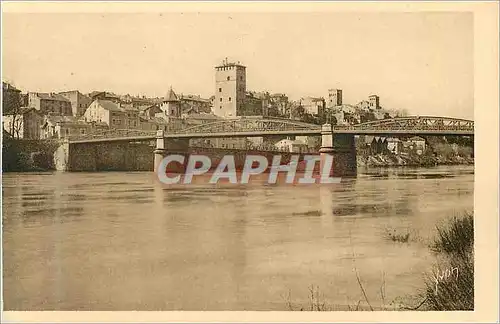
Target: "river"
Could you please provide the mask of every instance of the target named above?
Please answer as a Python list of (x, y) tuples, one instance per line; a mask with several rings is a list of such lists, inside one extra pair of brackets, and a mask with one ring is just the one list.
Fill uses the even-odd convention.
[[(202, 184), (170, 189), (162, 188), (148, 172), (70, 173), (3, 173), (3, 262), (4, 310), (287, 310), (287, 300), (297, 307), (308, 307), (311, 284), (319, 293), (320, 299), (339, 308), (366, 302), (356, 278), (356, 271), (372, 306), (386, 305), (398, 298), (414, 295), (423, 285), (423, 276), (430, 273), (435, 259), (427, 245), (435, 230), (435, 225), (451, 215), (473, 210), (474, 175), (472, 166), (446, 166), (433, 168), (405, 168), (360, 170), (357, 179), (344, 179), (341, 183), (328, 186), (290, 186), (238, 185), (217, 188)], [(386, 231), (410, 232), (409, 242), (403, 243), (387, 239)]]

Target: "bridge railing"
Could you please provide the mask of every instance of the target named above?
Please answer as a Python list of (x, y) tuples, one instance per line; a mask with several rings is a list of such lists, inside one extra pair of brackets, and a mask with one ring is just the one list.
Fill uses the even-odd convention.
[(69, 141), (94, 140), (100, 139), (123, 138), (146, 137), (153, 137), (156, 135), (156, 131), (150, 130), (121, 129), (115, 129), (102, 132), (85, 134), (68, 136), (67, 138)]
[(380, 125), (375, 127), (371, 127), (359, 124), (360, 125), (337, 125), (333, 126), (332, 130), (350, 130), (354, 131), (359, 130), (374, 130), (378, 131), (383, 130), (391, 131), (398, 130), (404, 130), (413, 131), (420, 130), (449, 131), (473, 131), (475, 127), (471, 126), (458, 126), (454, 125), (448, 126), (421, 125), (417, 125), (412, 127), (408, 127), (393, 125), (388, 126)]

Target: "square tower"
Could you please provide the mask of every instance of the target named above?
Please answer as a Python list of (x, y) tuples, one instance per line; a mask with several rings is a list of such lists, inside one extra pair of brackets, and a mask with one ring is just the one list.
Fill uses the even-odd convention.
[(342, 90), (340, 89), (329, 89), (328, 92), (328, 97), (327, 106), (328, 108), (332, 108), (337, 106), (341, 106), (342, 104)]
[(213, 104), (213, 111), (215, 115), (227, 118), (239, 116), (244, 106), (246, 87), (246, 67), (238, 63), (229, 63), (226, 59), (221, 65), (215, 67), (215, 96)]
[(369, 97), (369, 101), (370, 109), (379, 109), (380, 107), (380, 103), (379, 96), (375, 95), (370, 95)]

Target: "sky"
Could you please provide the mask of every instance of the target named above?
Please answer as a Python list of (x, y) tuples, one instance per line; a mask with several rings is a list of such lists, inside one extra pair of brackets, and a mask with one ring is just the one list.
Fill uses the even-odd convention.
[(207, 98), (214, 94), (214, 68), (226, 57), (231, 61), (239, 61), (247, 67), (247, 90), (287, 94), (293, 99), (308, 96), (327, 96), (329, 88), (342, 88), (344, 103), (355, 104), (373, 94), (379, 95), (381, 105), (388, 109), (406, 109), (410, 115), (435, 115), (473, 119), (474, 72), (473, 59), (473, 18), (471, 13), (353, 13), (349, 12), (301, 13), (292, 12), (284, 13), (164, 13), (30, 13), (4, 13), (2, 19), (2, 79), (11, 82), (23, 91), (52, 92), (77, 89), (84, 93), (96, 90), (106, 90), (121, 94), (156, 96), (164, 96), (171, 85), (177, 93), (198, 94)]

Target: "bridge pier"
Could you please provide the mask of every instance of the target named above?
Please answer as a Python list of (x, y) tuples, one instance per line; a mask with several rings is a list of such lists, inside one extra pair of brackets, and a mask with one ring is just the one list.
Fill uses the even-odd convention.
[(154, 170), (155, 174), (158, 170), (158, 167), (165, 156), (167, 151), (165, 146), (165, 142), (164, 131), (162, 130), (158, 130), (156, 136), (156, 147), (154, 151)]
[(319, 152), (321, 157), (320, 164), (322, 169), (325, 164), (326, 156), (329, 155), (333, 156), (333, 162), (332, 167), (330, 170), (330, 176), (335, 177), (356, 177), (357, 173), (356, 150), (354, 136), (353, 134), (336, 134), (334, 133), (330, 124), (323, 124), (321, 130), (322, 144)]

